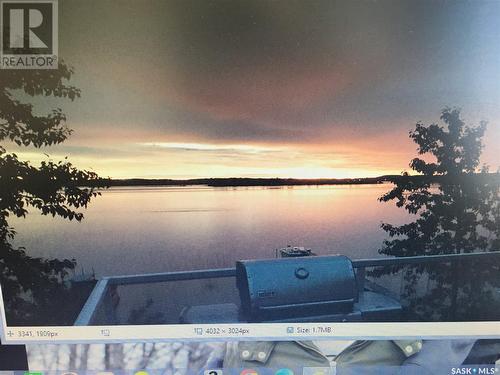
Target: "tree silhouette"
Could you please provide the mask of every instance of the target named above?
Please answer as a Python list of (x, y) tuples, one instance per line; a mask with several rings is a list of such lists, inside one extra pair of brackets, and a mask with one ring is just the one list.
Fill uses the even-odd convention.
[[(378, 199), (383, 202), (395, 200), (397, 206), (418, 217), (412, 222), (399, 226), (383, 223), (382, 228), (390, 235), (379, 252), (383, 254), (400, 257), (445, 254), (456, 254), (499, 250), (500, 233), (499, 173), (488, 173), (487, 166), (480, 167), (480, 157), (483, 147), (482, 139), (486, 129), (486, 123), (482, 122), (476, 127), (467, 126), (461, 118), (459, 109), (444, 108), (440, 118), (445, 126), (433, 124), (426, 126), (419, 122), (409, 136), (418, 146), (419, 157), (412, 159), (410, 166), (419, 176), (412, 176), (405, 173), (395, 181), (394, 188)], [(488, 316), (485, 309), (478, 315), (477, 306), (489, 305), (493, 284), (499, 285), (500, 264), (456, 264), (431, 264), (408, 268), (404, 273), (404, 296), (412, 301), (409, 310), (417, 312), (417, 319), (434, 320), (481, 319)], [(426, 280), (428, 291), (422, 296), (418, 295), (417, 286), (422, 279)], [(400, 272), (399, 266), (388, 270), (375, 272), (375, 274)]]
[[(29, 207), (39, 210), (43, 215), (59, 216), (71, 220), (81, 221), (84, 215), (76, 210), (86, 207), (92, 198), (99, 194), (97, 190), (104, 182), (93, 172), (79, 170), (66, 160), (57, 162), (46, 160), (36, 167), (27, 161), (20, 160), (16, 154), (7, 152), (6, 147), (0, 146), (0, 278), (9, 324), (35, 324), (38, 318), (44, 317), (42, 324), (61, 324), (64, 309), (60, 306), (55, 306), (54, 299), (67, 297), (68, 289), (66, 281), (69, 271), (75, 267), (75, 260), (42, 259), (29, 256), (24, 248), (15, 248), (10, 244), (16, 232), (8, 223), (9, 216), (26, 217)], [(37, 115), (32, 104), (22, 102), (20, 98), (50, 97), (65, 98), (73, 101), (80, 96), (80, 90), (68, 83), (74, 71), (61, 62), (57, 70), (0, 70), (0, 141), (23, 147), (41, 148), (63, 142), (73, 132), (66, 126), (66, 117), (60, 108), (52, 109), (49, 114)]]

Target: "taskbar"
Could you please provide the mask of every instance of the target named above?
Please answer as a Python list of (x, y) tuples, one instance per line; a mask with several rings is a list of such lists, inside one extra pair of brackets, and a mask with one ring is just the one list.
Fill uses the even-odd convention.
[(447, 375), (467, 374), (472, 375), (496, 375), (500, 374), (500, 365), (491, 364), (483, 365), (448, 365), (434, 366), (429, 369), (425, 369), (419, 366), (393, 366), (371, 365), (360, 365), (320, 367), (284, 368), (257, 367), (237, 368), (205, 368), (200, 370), (180, 369), (143, 369), (103, 371), (91, 370), (59, 371), (40, 371), (36, 370), (26, 371), (0, 371), (0, 375), (355, 375), (366, 375), (370, 374), (385, 375), (420, 375), (424, 374)]

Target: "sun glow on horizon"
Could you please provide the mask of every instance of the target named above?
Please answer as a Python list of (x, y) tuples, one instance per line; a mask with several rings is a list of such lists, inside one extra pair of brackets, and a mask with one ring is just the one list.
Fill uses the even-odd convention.
[[(221, 147), (217, 150), (229, 151), (229, 160), (225, 162), (221, 161), (217, 155), (213, 156), (213, 149), (206, 145), (182, 143), (183, 144), (168, 144), (168, 157), (157, 153), (139, 158), (133, 157), (106, 157), (98, 158), (88, 155), (69, 154), (69, 158), (74, 165), (83, 169), (89, 169), (104, 177), (119, 179), (141, 178), (160, 179), (227, 178), (284, 178), (307, 179), (333, 179), (375, 177), (387, 174), (399, 174), (401, 170), (378, 168), (364, 168), (360, 166), (349, 167), (341, 158), (337, 161), (338, 167), (325, 166), (323, 160), (316, 160), (313, 155), (310, 159), (307, 154), (297, 153), (290, 160), (281, 155), (281, 160), (273, 160), (263, 148), (259, 149), (252, 146), (247, 146), (240, 148), (240, 152), (233, 158), (234, 145)], [(21, 151), (16, 153), (21, 160), (30, 161), (36, 164), (49, 160), (55, 161), (63, 160), (68, 153), (55, 152), (49, 155), (32, 151)], [(258, 167), (253, 163), (254, 157), (260, 158), (261, 162)], [(196, 153), (196, 158), (191, 159), (186, 156), (191, 155), (191, 151)], [(154, 148), (158, 148), (158, 144), (154, 144)], [(251, 160), (246, 160), (244, 154)], [(236, 160), (239, 156), (243, 160)]]
[(203, 143), (177, 142), (144, 142), (138, 144), (141, 146), (146, 146), (169, 149), (189, 150), (200, 151), (222, 151), (229, 150), (227, 151), (254, 152), (260, 152), (273, 151), (284, 150), (286, 147), (266, 147), (257, 145), (237, 144), (225, 144)]

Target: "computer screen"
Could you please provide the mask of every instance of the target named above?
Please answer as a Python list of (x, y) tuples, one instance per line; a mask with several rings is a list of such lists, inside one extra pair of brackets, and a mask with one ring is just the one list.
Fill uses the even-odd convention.
[(134, 340), (270, 340), (337, 339), (494, 338), (500, 336), (500, 149), (500, 53), (500, 2), (398, 1), (364, 1), (86, 0), (1, 0), (0, 103), (0, 302), (1, 336), (3, 344), (119, 342)]

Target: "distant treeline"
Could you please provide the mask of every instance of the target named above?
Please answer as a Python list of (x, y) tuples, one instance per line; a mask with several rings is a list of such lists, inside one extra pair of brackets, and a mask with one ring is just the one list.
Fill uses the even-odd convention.
[(308, 185), (326, 185), (349, 184), (376, 184), (389, 181), (388, 177), (377, 177), (373, 178), (334, 179), (305, 179), (283, 178), (209, 178), (181, 180), (169, 179), (141, 179), (137, 178), (131, 179), (113, 179), (109, 180), (109, 186), (187, 186), (200, 185), (216, 187), (262, 186), (285, 186)]
[(420, 180), (424, 179), (431, 183), (437, 183), (447, 181), (452, 183), (454, 178), (462, 180), (465, 178), (471, 181), (486, 183), (498, 183), (500, 180), (500, 173), (485, 173), (481, 174), (463, 175), (453, 177), (449, 176), (444, 177), (440, 176), (436, 176), (431, 178), (423, 176), (386, 175), (377, 177), (359, 178), (329, 179), (305, 179), (283, 178), (209, 178), (178, 180), (176, 179), (143, 179), (139, 178), (129, 179), (109, 179), (104, 183), (109, 186), (194, 186), (199, 185), (215, 187), (234, 187), (257, 186), (285, 186), (326, 185), (347, 185), (370, 184), (378, 184), (390, 182), (394, 182), (400, 179)]

